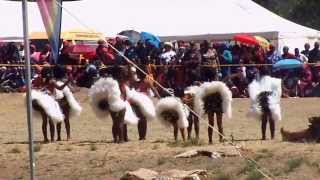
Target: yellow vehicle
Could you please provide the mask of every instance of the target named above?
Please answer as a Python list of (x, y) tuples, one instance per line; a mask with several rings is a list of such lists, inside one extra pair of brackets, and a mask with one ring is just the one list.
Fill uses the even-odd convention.
[[(60, 37), (62, 41), (67, 40), (72, 41), (74, 45), (79, 44), (96, 44), (99, 39), (104, 39), (104, 34), (99, 32), (89, 31), (85, 31), (77, 29), (74, 29), (72, 30), (61, 32), (61, 37)], [(34, 41), (39, 40), (47, 40), (48, 38), (47, 33), (45, 32), (31, 32), (29, 38)]]
[[(94, 51), (97, 46), (97, 42), (99, 39), (103, 39), (105, 38), (103, 33), (92, 31), (85, 31), (77, 29), (61, 32), (60, 43), (62, 46), (62, 42), (68, 40), (66, 41), (71, 41), (75, 48), (73, 49), (76, 50), (72, 53), (73, 57), (80, 57), (85, 56), (85, 55)], [(41, 51), (44, 46), (49, 43), (48, 41), (48, 37), (46, 32), (31, 32), (29, 36), (32, 44), (33, 44), (37, 47), (37, 51)]]

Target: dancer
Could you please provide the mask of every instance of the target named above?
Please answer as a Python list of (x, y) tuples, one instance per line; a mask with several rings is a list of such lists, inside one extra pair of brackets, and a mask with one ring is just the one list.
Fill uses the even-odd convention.
[(208, 127), (208, 132), (209, 144), (212, 144), (213, 129), (214, 123), (214, 116), (216, 115), (217, 124), (219, 133), (219, 141), (222, 142), (223, 140), (223, 123), (222, 125), (223, 113), (228, 117), (226, 118), (231, 118), (232, 110), (231, 106), (232, 98), (232, 94), (228, 87), (227, 87), (225, 83), (217, 81), (210, 82), (206, 82), (202, 84), (196, 94), (195, 99), (195, 108), (197, 112), (203, 119), (207, 114), (209, 125), (213, 127)]
[(268, 69), (263, 67), (264, 68), (260, 68), (260, 72), (258, 77), (252, 81), (249, 85), (249, 95), (252, 102), (251, 108), (249, 112), (248, 116), (255, 117), (261, 120), (262, 140), (266, 140), (266, 131), (267, 123), (269, 122), (270, 129), (271, 139), (274, 139), (275, 133), (275, 121), (281, 121), (281, 114), (280, 101), (282, 93), (281, 83), (281, 79), (273, 78), (268, 75)]
[[(190, 86), (185, 89), (184, 94), (182, 99), (183, 103), (187, 105), (191, 110), (195, 111), (194, 105), (195, 103), (195, 96), (199, 88), (198, 86)], [(191, 111), (188, 117), (189, 125), (187, 129), (188, 131), (188, 140), (192, 139), (191, 138), (192, 127), (194, 123), (194, 127), (196, 138), (196, 140), (199, 140), (199, 118), (192, 112)]]
[(173, 126), (174, 130), (174, 138), (176, 142), (178, 139), (178, 132), (180, 129), (180, 131), (183, 141), (185, 141), (185, 130), (188, 126), (188, 122), (187, 118), (189, 114), (188, 110), (183, 104), (180, 100), (179, 98), (173, 97), (167, 97), (160, 99), (156, 106), (156, 116), (165, 126), (170, 127), (168, 126)]
[[(55, 88), (54, 90), (55, 92), (55, 97), (59, 104), (62, 110), (65, 117), (64, 119), (65, 127), (67, 134), (67, 140), (70, 140), (71, 138), (70, 122), (70, 118), (77, 116), (79, 116), (82, 110), (82, 108), (73, 95), (68, 85), (68, 84), (73, 80), (69, 78), (67, 82), (62, 82), (66, 75), (65, 70), (63, 67), (57, 66), (53, 69), (54, 78), (53, 78), (49, 81), (48, 86), (51, 86)], [(57, 141), (61, 141), (61, 123), (58, 123), (57, 126)]]
[(110, 115), (113, 123), (112, 127), (112, 131), (113, 139), (115, 143), (121, 143), (125, 141), (125, 136), (127, 135), (124, 128), (126, 123), (137, 124), (138, 119), (137, 118), (130, 107), (129, 103), (125, 102), (122, 98), (120, 88), (118, 82), (112, 78), (101, 78), (93, 84), (89, 91), (90, 104), (97, 117), (101, 119), (107, 119)]
[(131, 83), (133, 88), (134, 88), (134, 91), (130, 90), (132, 91), (127, 92), (129, 101), (132, 106), (134, 111), (139, 118), (138, 126), (139, 140), (144, 140), (146, 139), (147, 129), (147, 121), (149, 121), (155, 118), (155, 109), (151, 97), (156, 96), (154, 97), (160, 98), (160, 96), (157, 90), (153, 85), (152, 81), (148, 79), (146, 75), (138, 69), (137, 73), (135, 67), (131, 67), (131, 73), (133, 78)]
[(64, 116), (61, 110), (57, 101), (52, 97), (45, 93), (38, 90), (32, 90), (31, 93), (32, 101), (33, 115), (36, 117), (41, 117), (42, 119), (42, 131), (44, 140), (43, 141), (43, 142), (48, 144), (49, 140), (47, 136), (47, 125), (49, 121), (50, 129), (50, 133), (52, 143), (54, 140), (54, 124), (56, 123), (60, 123), (64, 120)]

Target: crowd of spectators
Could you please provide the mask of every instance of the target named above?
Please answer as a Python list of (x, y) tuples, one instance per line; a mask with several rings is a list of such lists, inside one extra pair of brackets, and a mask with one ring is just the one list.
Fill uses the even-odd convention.
[[(199, 82), (217, 80), (224, 81), (231, 89), (234, 97), (248, 97), (247, 86), (257, 75), (261, 65), (268, 67), (270, 74), (283, 80), (283, 96), (287, 97), (308, 96), (319, 96), (320, 66), (307, 63), (318, 63), (320, 60), (320, 54), (319, 43), (315, 43), (312, 49), (309, 44), (305, 44), (305, 48), (302, 52), (297, 48), (294, 49), (294, 54), (289, 53), (289, 47), (284, 47), (282, 52), (278, 52), (276, 48), (271, 45), (268, 49), (264, 49), (260, 46), (251, 46), (242, 44), (216, 43), (207, 41), (199, 42), (186, 42), (182, 41), (174, 42), (161, 42), (158, 47), (147, 41), (145, 42), (140, 41), (135, 44), (128, 40), (116, 38), (111, 41), (98, 40), (96, 51), (78, 58), (72, 54), (72, 42), (64, 41), (57, 64), (66, 65), (68, 74), (73, 76), (79, 86), (90, 87), (96, 76), (104, 76), (110, 74), (114, 66), (123, 66), (129, 64), (122, 55), (126, 56), (133, 62), (146, 71), (150, 75), (149, 77), (155, 79), (163, 86), (174, 90), (181, 89)], [(0, 47), (0, 64), (19, 64), (23, 63), (23, 45), (18, 46), (13, 43), (8, 43)], [(7, 80), (6, 82), (13, 83), (15, 88), (19, 88), (24, 86), (24, 78), (23, 69), (19, 67), (6, 67), (2, 66), (0, 72), (0, 85)], [(39, 53), (36, 46), (32, 45), (30, 47), (32, 64), (39, 65), (52, 64), (53, 62), (50, 56), (50, 46), (46, 45)], [(300, 68), (275, 70), (272, 65), (283, 59), (296, 59), (305, 65)], [(33, 77), (37, 77), (41, 75), (41, 67), (33, 67)], [(67, 66), (69, 65), (84, 65), (81, 67)], [(109, 45), (111, 44), (117, 49), (115, 50)]]

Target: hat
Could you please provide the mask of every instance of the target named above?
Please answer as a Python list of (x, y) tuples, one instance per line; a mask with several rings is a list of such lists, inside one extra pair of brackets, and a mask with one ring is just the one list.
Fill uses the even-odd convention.
[(173, 47), (173, 44), (170, 42), (165, 42), (164, 45), (167, 46)]
[(106, 43), (105, 40), (101, 39), (100, 40), (99, 39), (97, 43), (99, 44), (97, 45), (102, 45)]

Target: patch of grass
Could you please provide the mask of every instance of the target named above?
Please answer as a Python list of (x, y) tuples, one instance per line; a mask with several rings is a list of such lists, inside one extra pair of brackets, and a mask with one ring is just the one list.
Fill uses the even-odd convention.
[(290, 159), (286, 162), (287, 168), (285, 169), (285, 173), (289, 173), (293, 171), (295, 169), (301, 166), (305, 160), (305, 159), (301, 157), (297, 157), (299, 158)]
[(159, 149), (160, 145), (159, 147), (159, 144), (156, 144), (150, 149), (155, 150)]
[(68, 151), (72, 151), (72, 147), (70, 146), (69, 146), (64, 150)]
[(275, 168), (270, 171), (271, 173), (272, 171), (273, 176), (279, 176), (283, 174), (283, 170), (280, 168)]
[(313, 161), (313, 162), (309, 160), (305, 161), (305, 164), (310, 167), (313, 168), (315, 168), (319, 174), (320, 172), (320, 163), (316, 161)]
[(158, 139), (153, 142), (151, 143), (165, 143), (166, 141), (162, 139)]
[(96, 151), (98, 149), (96, 145), (94, 144), (90, 144), (90, 151)]
[(225, 172), (220, 172), (213, 178), (216, 180), (231, 180), (232, 179), (230, 174), (224, 173)]
[(255, 170), (250, 171), (247, 177), (246, 176), (246, 180), (259, 180), (263, 178), (264, 177), (258, 170), (254, 169)]
[(269, 151), (262, 153), (258, 153), (254, 155), (253, 159), (256, 161), (259, 161), (260, 159), (271, 158), (273, 157), (273, 153)]
[(174, 142), (170, 142), (167, 144), (169, 147), (173, 147), (173, 148), (181, 146), (182, 143), (179, 141), (172, 141)]
[(185, 142), (181, 141), (177, 141), (169, 142), (167, 145), (170, 147), (174, 147), (172, 148), (179, 147), (183, 147), (198, 146), (203, 146), (205, 144), (203, 140), (198, 140), (194, 138)]
[(41, 145), (40, 144), (36, 144), (33, 149), (34, 149), (34, 152), (40, 152), (41, 150)]
[(182, 144), (183, 147), (196, 146), (203, 146), (204, 145), (204, 141), (199, 139), (191, 138), (191, 139), (183, 143)]
[(240, 170), (238, 173), (238, 175), (242, 174), (246, 174), (247, 173), (255, 170), (255, 165), (251, 162), (249, 162), (247, 161), (244, 167), (241, 169)]
[(157, 165), (160, 166), (166, 163), (167, 160), (168, 159), (164, 158), (159, 157), (157, 161)]
[(21, 150), (17, 147), (12, 148), (9, 152), (10, 153), (17, 153), (15, 154), (20, 153), (21, 153)]

